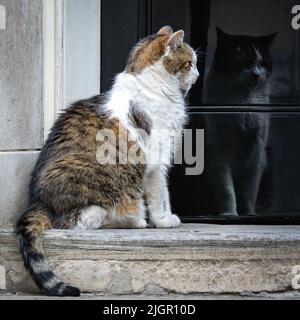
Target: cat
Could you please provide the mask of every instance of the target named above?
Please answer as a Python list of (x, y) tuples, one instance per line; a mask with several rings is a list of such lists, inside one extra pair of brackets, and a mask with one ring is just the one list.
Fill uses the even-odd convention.
[[(157, 33), (142, 40), (135, 46), (130, 54), (126, 69), (117, 76), (111, 90), (103, 96), (98, 96), (75, 103), (60, 115), (53, 127), (33, 171), (30, 186), (30, 197), (29, 206), (17, 222), (16, 229), (19, 238), (20, 250), (27, 268), (41, 291), (50, 296), (80, 296), (80, 290), (63, 282), (50, 270), (40, 242), (44, 231), (53, 228), (63, 229), (96, 230), (100, 228), (147, 228), (146, 205), (149, 212), (150, 225), (157, 228), (174, 228), (180, 225), (180, 218), (171, 211), (167, 181), (167, 176), (174, 154), (171, 139), (180, 140), (187, 117), (185, 103), (185, 96), (199, 76), (196, 65), (197, 61), (196, 53), (184, 40), (184, 31), (173, 32), (171, 27), (165, 26)], [(161, 132), (166, 145), (160, 150), (168, 161), (161, 164), (151, 159), (147, 146), (151, 141), (154, 132)], [(116, 151), (116, 163), (105, 162), (107, 153), (98, 152), (105, 144)], [(127, 152), (136, 145), (135, 152), (141, 161), (124, 163), (120, 160), (127, 157)], [(105, 135), (107, 131), (121, 137), (115, 141), (111, 140)], [(123, 136), (128, 144), (125, 148), (121, 143)], [(167, 132), (172, 132), (173, 136), (169, 136)]]
[[(269, 116), (265, 113), (242, 112), (226, 114), (212, 113), (206, 116), (208, 155), (207, 167), (209, 171), (211, 183), (218, 203), (218, 210), (221, 215), (255, 215), (258, 195), (263, 175), (267, 165), (267, 149), (269, 133)], [(273, 62), (270, 53), (270, 48), (277, 34), (277, 32), (267, 36), (255, 37), (243, 35), (231, 35), (217, 28), (217, 47), (205, 81), (204, 98), (205, 105), (246, 105), (259, 104), (266, 105), (270, 103), (270, 80)]]

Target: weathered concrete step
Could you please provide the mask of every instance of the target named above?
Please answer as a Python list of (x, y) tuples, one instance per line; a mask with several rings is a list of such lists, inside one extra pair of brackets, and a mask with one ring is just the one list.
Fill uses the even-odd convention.
[[(101, 230), (93, 232), (51, 231), (45, 235), (44, 247), (52, 267), (62, 279), (81, 288), (83, 292), (96, 294), (115, 295), (141, 294), (145, 296), (167, 294), (233, 293), (256, 292), (283, 292), (292, 289), (292, 280), (295, 286), (296, 273), (300, 271), (300, 245), (300, 226), (227, 226), (187, 224), (176, 230)], [(6, 284), (6, 292), (13, 293), (18, 292), (30, 295), (39, 292), (25, 271), (12, 230), (0, 230), (0, 265), (5, 266)]]
[(238, 294), (208, 294), (186, 295), (169, 294), (167, 295), (119, 295), (115, 296), (83, 294), (80, 298), (67, 298), (48, 297), (40, 295), (16, 295), (8, 294), (0, 295), (0, 301), (9, 300), (75, 300), (86, 301), (93, 300), (97, 300), (108, 301), (112, 300), (116, 301), (120, 301), (124, 300), (128, 301), (133, 300), (156, 300), (163, 301), (174, 300), (178, 301), (189, 300), (300, 300), (300, 292), (294, 291), (290, 291), (282, 293), (270, 293), (264, 292), (257, 294), (252, 293)]

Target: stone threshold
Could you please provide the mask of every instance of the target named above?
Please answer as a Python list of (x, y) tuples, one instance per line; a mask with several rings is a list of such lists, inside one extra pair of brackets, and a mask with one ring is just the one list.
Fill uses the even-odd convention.
[[(51, 266), (63, 280), (79, 287), (85, 293), (110, 296), (127, 295), (157, 296), (182, 295), (198, 296), (202, 294), (238, 294), (267, 292), (274, 294), (293, 290), (292, 282), (295, 286), (295, 277), (300, 271), (300, 226), (229, 226), (194, 224), (186, 224), (177, 229), (169, 230), (148, 229), (144, 230), (106, 230), (79, 232), (54, 230), (46, 233), (44, 243), (45, 250)], [(2, 293), (22, 293), (27, 295), (38, 294), (38, 290), (24, 270), (23, 265), (12, 229), (0, 229), (0, 264), (5, 268), (6, 288)]]
[(257, 294), (246, 293), (242, 294), (209, 294), (187, 295), (178, 295), (174, 294), (164, 295), (121, 295), (113, 296), (85, 294), (78, 298), (61, 298), (49, 297), (38, 295), (30, 295), (32, 296), (7, 294), (0, 295), (0, 301), (11, 300), (23, 301), (26, 300), (36, 300), (41, 301), (48, 300), (52, 301), (59, 300), (67, 300), (90, 301), (95, 301), (99, 300), (104, 301), (126, 301), (151, 300), (168, 301), (172, 300), (179, 301), (196, 301), (231, 300), (296, 300), (300, 300), (300, 292), (294, 291), (287, 291), (289, 292), (277, 293), (270, 293), (264, 292)]

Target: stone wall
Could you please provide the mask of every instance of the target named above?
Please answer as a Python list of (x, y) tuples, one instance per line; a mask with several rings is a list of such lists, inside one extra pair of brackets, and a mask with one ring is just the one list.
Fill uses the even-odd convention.
[(43, 49), (42, 26), (43, 22), (42, 17), (43, 9), (41, 0), (0, 0), (0, 5), (6, 9), (6, 29), (0, 29), (0, 104), (1, 108), (0, 117), (0, 202), (0, 226), (13, 223), (26, 205), (27, 197), (27, 187), (29, 180), (29, 176), (43, 142)]

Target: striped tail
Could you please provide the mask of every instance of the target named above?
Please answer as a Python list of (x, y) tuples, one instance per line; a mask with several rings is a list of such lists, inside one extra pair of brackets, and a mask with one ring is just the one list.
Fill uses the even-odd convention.
[(16, 229), (19, 239), (20, 250), (24, 260), (25, 267), (31, 274), (35, 282), (42, 292), (49, 296), (80, 296), (80, 289), (64, 284), (50, 269), (46, 257), (44, 254), (42, 246), (42, 238), (44, 231), (48, 230), (52, 228), (48, 215), (47, 210), (37, 204), (28, 209), (18, 221), (16, 227)]

